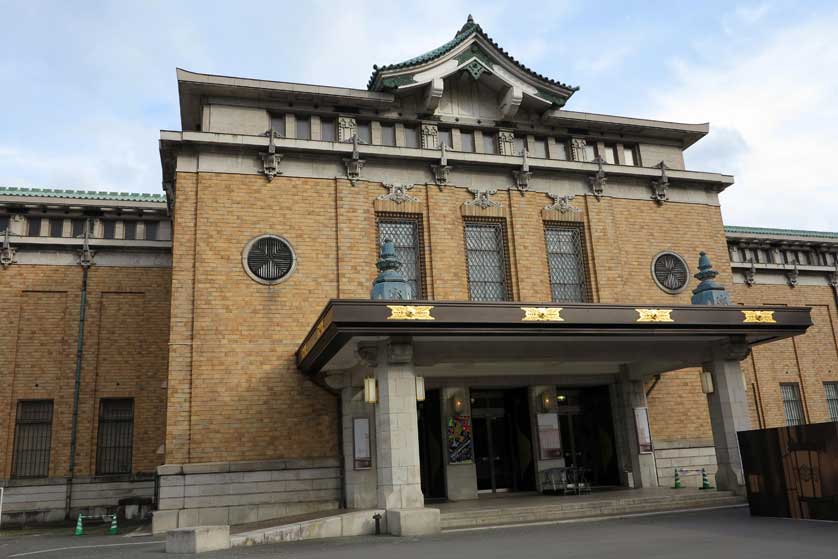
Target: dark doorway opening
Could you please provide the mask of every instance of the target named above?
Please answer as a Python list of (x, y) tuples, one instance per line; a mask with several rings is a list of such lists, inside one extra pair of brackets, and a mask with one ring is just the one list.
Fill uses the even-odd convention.
[(557, 388), (557, 401), (559, 408), (561, 437), (566, 466), (585, 468), (588, 482), (594, 486), (618, 486), (620, 481), (610, 395), (608, 386), (565, 389)]
[(444, 452), (442, 432), (440, 389), (428, 389), (426, 393), (425, 400), (417, 403), (421, 484), (421, 489), (426, 500), (442, 500), (446, 499), (444, 464)]
[(471, 396), (474, 442), (474, 454), (478, 491), (490, 492), (535, 490), (535, 470), (529, 410), (526, 388), (505, 390), (472, 390)]

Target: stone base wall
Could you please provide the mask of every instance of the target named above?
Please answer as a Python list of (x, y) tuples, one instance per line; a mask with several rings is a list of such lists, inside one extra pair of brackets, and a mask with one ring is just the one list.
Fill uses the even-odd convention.
[(153, 517), (153, 532), (158, 533), (172, 529), (205, 525), (242, 524), (339, 508), (342, 488), (339, 458), (321, 458), (234, 462), (223, 462), (160, 466), (158, 470), (159, 480), (159, 503)]
[(715, 475), (717, 471), (716, 455), (712, 440), (698, 439), (695, 440), (655, 441), (655, 454), (659, 487), (672, 487), (674, 483), (674, 473), (676, 468), (678, 469), (681, 483), (683, 487), (702, 487), (701, 469), (705, 468), (710, 484), (715, 486)]
[[(80, 513), (86, 515), (99, 515), (116, 513), (122, 518), (134, 518), (141, 517), (151, 511), (154, 500), (154, 479), (150, 476), (119, 479), (99, 479), (95, 478), (77, 479), (73, 482), (70, 518), (74, 518)], [(49, 480), (15, 480), (0, 482), (4, 487), (4, 494), (2, 514), (2, 526), (20, 526), (59, 522), (66, 518), (67, 479), (51, 479)]]

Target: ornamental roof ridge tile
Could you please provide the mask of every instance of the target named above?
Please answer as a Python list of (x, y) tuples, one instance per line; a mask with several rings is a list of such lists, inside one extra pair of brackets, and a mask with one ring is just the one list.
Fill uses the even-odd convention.
[(402, 62), (381, 66), (373, 65), (373, 72), (367, 84), (367, 89), (371, 90), (378, 74), (383, 71), (409, 67), (430, 61), (446, 54), (461, 43), (473, 33), (476, 32), (519, 68), (529, 74), (545, 82), (574, 91), (578, 91), (580, 86), (571, 86), (543, 75), (529, 68), (514, 58), (483, 30), (481, 26), (473, 21), (473, 17), (469, 15), (466, 23), (455, 36), (452, 40), (430, 51)]
[(838, 232), (788, 229), (774, 228), (751, 227), (745, 226), (724, 226), (725, 233), (757, 234), (768, 235), (782, 235), (804, 237), (838, 238)]
[(65, 198), (75, 198), (97, 200), (122, 201), (151, 202), (159, 202), (163, 203), (167, 200), (164, 194), (122, 192), (44, 188), (10, 187), (6, 187), (0, 186), (0, 196), (19, 196), (42, 197)]

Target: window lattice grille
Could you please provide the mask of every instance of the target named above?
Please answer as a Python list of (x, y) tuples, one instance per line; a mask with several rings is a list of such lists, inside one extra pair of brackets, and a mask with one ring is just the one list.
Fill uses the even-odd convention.
[(838, 382), (825, 382), (824, 386), (829, 413), (831, 421), (838, 421)]
[(590, 300), (585, 271), (585, 253), (581, 227), (561, 225), (546, 225), (545, 232), (552, 301), (557, 302), (586, 302)]
[(96, 474), (115, 474), (132, 473), (133, 413), (133, 399), (103, 399), (100, 403), (100, 409), (96, 464)]
[(509, 275), (504, 226), (499, 222), (475, 222), (465, 223), (465, 238), (470, 299), (474, 301), (496, 301), (511, 300)]
[(805, 418), (803, 410), (799, 387), (798, 383), (780, 383), (781, 394), (786, 418), (787, 425), (797, 425), (805, 423)]
[(47, 477), (49, 472), (53, 402), (48, 400), (40, 401), (18, 401), (13, 456), (13, 463), (12, 478)]
[(247, 265), (250, 271), (258, 278), (267, 281), (276, 281), (287, 275), (292, 268), (294, 261), (294, 256), (290, 246), (281, 239), (273, 236), (266, 236), (254, 241), (247, 254)]
[(379, 248), (386, 239), (393, 240), (397, 256), (402, 264), (401, 272), (409, 285), (414, 299), (420, 299), (424, 297), (421, 233), (421, 227), (418, 219), (401, 217), (379, 217)]

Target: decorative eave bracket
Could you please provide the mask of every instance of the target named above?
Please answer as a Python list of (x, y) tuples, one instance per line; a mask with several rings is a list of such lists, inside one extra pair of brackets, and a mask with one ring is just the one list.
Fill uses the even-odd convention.
[(466, 201), (463, 205), (470, 206), (476, 206), (485, 209), (492, 207), (501, 207), (501, 204), (493, 200), (489, 197), (497, 193), (497, 189), (482, 189), (468, 188), (467, 190), (474, 195), (474, 199)]
[(430, 166), (434, 177), (435, 184), (439, 187), (447, 185), (449, 178), (449, 174), (452, 168), (448, 163), (446, 152), (446, 146), (443, 142), (440, 146), (441, 153), (439, 165), (433, 164)]
[(0, 251), (0, 265), (4, 270), (13, 264), (17, 263), (16, 256), (16, 249), (11, 246), (10, 241), (10, 229), (7, 227), (4, 233), (4, 238), (2, 248)]
[(502, 120), (510, 120), (516, 115), (523, 101), (523, 92), (522, 88), (516, 85), (508, 86), (500, 101), (499, 108), (502, 116)]
[(755, 277), (756, 273), (756, 269), (753, 260), (750, 260), (750, 268), (743, 271), (744, 278), (745, 284), (749, 287), (753, 286), (757, 282)]
[(424, 113), (433, 114), (438, 108), (444, 92), (444, 82), (442, 78), (436, 77), (431, 80), (427, 86), (422, 100), (422, 104), (420, 112)]
[(270, 183), (274, 177), (282, 174), (279, 168), (283, 155), (276, 153), (275, 138), (281, 137), (275, 129), (272, 128), (265, 133), (269, 138), (268, 152), (260, 154), (263, 167), (262, 172)]
[(604, 193), (606, 184), (608, 179), (607, 179), (605, 171), (603, 167), (604, 161), (598, 154), (593, 162), (597, 164), (598, 168), (594, 176), (589, 177), (589, 182), (593, 194), (599, 202)]
[(662, 161), (654, 167), (661, 169), (661, 177), (658, 179), (652, 179), (650, 184), (652, 189), (651, 199), (655, 201), (661, 206), (664, 202), (668, 200), (668, 196), (667, 192), (670, 185), (666, 171), (668, 168), (664, 161)]
[(520, 170), (512, 171), (515, 179), (515, 185), (523, 197), (525, 192), (529, 190), (529, 181), (533, 173), (529, 170), (528, 153), (525, 148), (522, 153), (522, 165)]
[(89, 241), (90, 235), (90, 219), (85, 220), (83, 244), (82, 249), (78, 251), (79, 255), (79, 265), (83, 268), (88, 268), (94, 264), (95, 252), (90, 249)]
[(356, 186), (356, 182), (361, 178), (361, 173), (366, 161), (360, 158), (360, 153), (358, 148), (359, 140), (356, 133), (350, 139), (353, 145), (353, 149), (351, 158), (344, 158), (343, 161), (346, 168), (346, 178), (351, 182), (352, 186)]
[(793, 269), (786, 272), (787, 282), (789, 286), (793, 288), (798, 285), (799, 277), (799, 271), (797, 263), (795, 263)]

